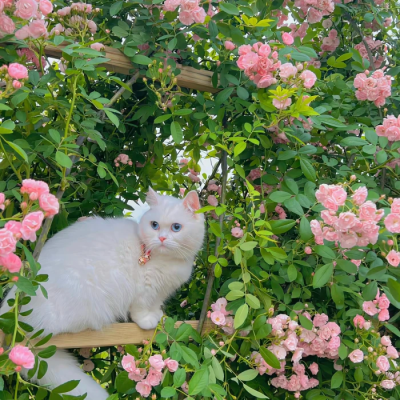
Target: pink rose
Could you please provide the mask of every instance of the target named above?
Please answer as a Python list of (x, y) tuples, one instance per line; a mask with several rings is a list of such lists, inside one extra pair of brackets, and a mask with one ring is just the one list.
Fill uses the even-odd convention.
[(333, 336), (330, 340), (327, 346), (328, 349), (331, 350), (335, 351), (340, 347), (341, 341), (339, 336)]
[(26, 67), (18, 63), (13, 63), (9, 65), (8, 70), (8, 74), (9, 74), (11, 78), (18, 79), (27, 79), (28, 77), (28, 71)]
[(284, 360), (286, 357), (287, 353), (286, 349), (282, 346), (278, 345), (272, 345), (267, 348), (279, 359), (277, 360)]
[(226, 50), (233, 50), (237, 47), (236, 46), (233, 42), (227, 40), (227, 41), (224, 42), (224, 46)]
[(311, 247), (307, 246), (306, 245), (304, 252), (305, 250), (305, 253), (309, 255), (312, 254), (312, 250)]
[(15, 37), (19, 40), (23, 40), (27, 39), (30, 35), (29, 29), (27, 25), (25, 25), (20, 29), (15, 32)]
[(241, 56), (249, 53), (253, 50), (252, 49), (251, 45), (243, 45), (241, 46), (240, 46), (238, 50), (238, 54)]
[(285, 346), (287, 350), (291, 351), (295, 351), (297, 347), (298, 342), (297, 335), (294, 333), (290, 333), (287, 338), (287, 339), (283, 341), (283, 345)]
[(360, 363), (363, 361), (364, 357), (364, 355), (362, 351), (358, 349), (350, 353), (349, 356), (348, 356), (353, 363)]
[(361, 220), (364, 220), (369, 221), (367, 220), (373, 221), (375, 217), (376, 211), (377, 211), (376, 206), (373, 202), (369, 201), (366, 202), (360, 206), (359, 211), (359, 215)]
[(322, 231), (321, 227), (320, 222), (316, 220), (312, 220), (310, 223), (311, 230), (314, 235), (316, 236), (320, 236), (322, 235)]
[(16, 9), (15, 11), (15, 15), (20, 18), (27, 20), (31, 19), (32, 17), (36, 16), (36, 15), (38, 8), (38, 3), (34, 0), (18, 0), (15, 4)]
[(358, 236), (354, 232), (351, 232), (347, 233), (340, 233), (339, 237), (340, 245), (344, 248), (351, 248), (357, 245), (358, 240)]
[(389, 314), (388, 309), (381, 309), (378, 315), (378, 320), (382, 322), (386, 321), (390, 319), (390, 315)]
[(31, 37), (36, 39), (40, 37), (46, 37), (47, 35), (47, 28), (46, 23), (42, 20), (34, 20), (28, 25), (30, 35)]
[(313, 87), (317, 79), (316, 75), (311, 71), (309, 70), (305, 70), (300, 74), (299, 78), (304, 81), (304, 87), (308, 89)]
[(391, 346), (391, 340), (389, 336), (382, 336), (381, 339), (381, 344), (385, 346)]
[(36, 231), (40, 229), (44, 216), (43, 212), (39, 211), (35, 212), (33, 212), (28, 214), (24, 219), (22, 223), (21, 233), (24, 240), (29, 240), (33, 242), (36, 240)]
[(332, 225), (337, 222), (338, 218), (335, 214), (328, 210), (324, 210), (322, 211), (321, 212), (321, 217), (326, 224)]
[(387, 358), (388, 357), (383, 356), (379, 356), (376, 362), (377, 367), (378, 367), (381, 372), (385, 372), (389, 370), (390, 366), (390, 364)]
[(163, 376), (162, 372), (151, 367), (146, 378), (147, 382), (152, 386), (157, 386), (161, 383)]
[(13, 233), (13, 234), (17, 239), (21, 238), (21, 234), (20, 231), (22, 227), (22, 225), (20, 222), (16, 221), (10, 221), (5, 224), (4, 228), (9, 231)]
[(183, 308), (188, 304), (187, 300), (185, 300), (180, 303), (180, 307)]
[(53, 7), (52, 3), (48, 0), (40, 0), (39, 4), (39, 8), (43, 15), (46, 16), (53, 11)]
[(364, 203), (368, 195), (368, 191), (366, 187), (364, 185), (363, 187), (359, 187), (354, 193), (352, 197), (353, 200), (356, 205), (360, 205)]
[(220, 311), (213, 311), (211, 314), (211, 319), (213, 323), (219, 326), (225, 325), (226, 319), (225, 320), (225, 315)]
[(376, 315), (379, 311), (376, 306), (372, 301), (366, 301), (364, 302), (363, 303), (363, 311), (369, 315), (372, 316)]
[(58, 15), (63, 17), (69, 15), (71, 12), (71, 7), (65, 7), (57, 11), (57, 13)]
[(246, 54), (239, 57), (237, 64), (240, 69), (249, 71), (256, 70), (258, 65), (259, 57), (255, 52), (250, 52)]
[(39, 198), (39, 205), (45, 212), (46, 217), (48, 217), (56, 215), (59, 211), (59, 202), (55, 195), (49, 194), (42, 194)]
[(302, 357), (304, 350), (303, 348), (296, 348), (293, 354), (291, 361), (295, 364), (299, 363), (302, 358)]
[(105, 48), (104, 44), (98, 42), (96, 43), (92, 43), (90, 47), (95, 50), (101, 52), (99, 51), (104, 51), (105, 49)]
[(2, 228), (4, 229), (0, 229), (0, 256), (5, 256), (16, 251), (16, 244), (17, 242), (12, 232), (7, 230), (7, 229)]
[(185, 11), (189, 11), (187, 12), (193, 11), (199, 7), (199, 0), (182, 0), (181, 2), (181, 6), (184, 12)]
[(165, 11), (169, 11), (171, 12), (175, 11), (177, 7), (181, 4), (181, 0), (166, 0), (164, 3), (163, 8)]
[(238, 227), (235, 227), (231, 229), (231, 233), (233, 237), (239, 238), (243, 237), (243, 233), (244, 234), (242, 229)]
[(396, 233), (400, 233), (400, 214), (396, 214), (392, 213), (385, 218), (384, 223), (386, 228), (389, 232)]
[(316, 314), (314, 317), (313, 321), (313, 325), (316, 327), (322, 327), (327, 324), (327, 323), (329, 319), (327, 315), (325, 314)]
[(395, 198), (397, 199), (394, 199), (391, 205), (391, 212), (394, 213), (400, 213), (400, 198)]
[(5, 14), (2, 14), (0, 17), (0, 30), (5, 33), (7, 34), (11, 34), (14, 33), (15, 29), (15, 25), (12, 19)]
[(381, 309), (388, 309), (390, 305), (390, 301), (389, 300), (385, 294), (382, 294), (378, 300), (378, 307)]
[(207, 199), (208, 204), (210, 204), (212, 206), (216, 206), (218, 205), (218, 201), (216, 197), (213, 195), (209, 195)]
[(192, 12), (192, 13), (195, 23), (204, 23), (205, 19), (207, 15), (203, 7), (199, 7)]
[(288, 79), (288, 78), (296, 76), (297, 72), (297, 69), (293, 64), (289, 63), (284, 63), (286, 64), (282, 64), (279, 69), (279, 76), (284, 79)]
[(277, 109), (282, 110), (283, 110), (289, 107), (292, 103), (292, 99), (291, 98), (287, 98), (285, 99), (274, 99), (273, 98), (272, 103)]
[(318, 373), (319, 369), (318, 363), (317, 365), (314, 361), (314, 363), (312, 363), (309, 367), (310, 370), (313, 375), (316, 375)]
[(27, 369), (32, 369), (34, 366), (35, 362), (35, 358), (33, 354), (27, 347), (21, 345), (17, 345), (10, 351), (9, 356), (9, 358), (12, 362), (18, 366), (20, 366)]
[(133, 372), (129, 372), (128, 376), (129, 378), (130, 379), (136, 382), (139, 382), (143, 380), (146, 376), (147, 372), (145, 368), (136, 368)]
[(17, 273), (21, 270), (22, 264), (21, 260), (18, 256), (13, 253), (10, 253), (4, 256), (0, 256), (0, 265), (11, 273)]
[[(390, 345), (389, 345), (386, 350), (387, 355), (389, 358), (396, 359), (400, 356), (399, 355), (397, 351), (394, 346)], [(389, 340), (390, 342), (390, 339)]]
[(385, 379), (387, 380), (382, 380), (380, 384), (382, 388), (386, 389), (387, 390), (393, 390), (396, 385), (396, 383), (392, 380)]
[(358, 221), (356, 215), (351, 212), (344, 212), (340, 214), (337, 222), (337, 226), (340, 231), (345, 232), (357, 225)]
[(147, 398), (150, 394), (152, 388), (150, 384), (145, 380), (142, 381), (137, 383), (136, 388), (137, 392), (143, 397)]
[(285, 45), (290, 45), (294, 43), (294, 39), (292, 35), (290, 33), (284, 32), (282, 35), (282, 40)]
[(95, 34), (97, 31), (97, 26), (95, 22), (91, 20), (87, 21), (87, 24), (89, 29), (92, 34)]
[(131, 355), (125, 355), (122, 359), (122, 366), (125, 371), (129, 372), (133, 372), (137, 369), (135, 361), (135, 358)]
[(149, 358), (149, 362), (152, 368), (153, 367), (156, 371), (160, 371), (164, 368), (165, 364), (161, 355), (154, 355)]
[(165, 361), (165, 364), (168, 369), (170, 372), (174, 372), (178, 369), (179, 365), (180, 364), (176, 361), (169, 358), (168, 357)]
[[(347, 198), (347, 194), (345, 190), (342, 187), (335, 185), (333, 187), (332, 185), (331, 196), (332, 198), (338, 206), (340, 206), (344, 205)], [(312, 72), (307, 70), (302, 73), (303, 74), (306, 72)]]
[(357, 329), (358, 328), (362, 329), (364, 326), (365, 321), (364, 317), (360, 315), (356, 315), (353, 320), (354, 325)]

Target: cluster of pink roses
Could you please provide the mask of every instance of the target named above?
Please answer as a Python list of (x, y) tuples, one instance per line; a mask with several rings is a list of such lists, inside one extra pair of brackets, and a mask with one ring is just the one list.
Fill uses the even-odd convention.
[(215, 324), (221, 327), (225, 333), (229, 335), (233, 333), (235, 329), (234, 330), (233, 323), (233, 317), (229, 315), (231, 315), (231, 311), (227, 311), (226, 308), (227, 304), (227, 300), (223, 297), (217, 300), (216, 302), (211, 305), (212, 312), (208, 311), (207, 317), (211, 319), (211, 321)]
[(388, 214), (384, 221), (385, 226), (388, 231), (392, 233), (400, 233), (400, 198), (397, 198), (392, 200), (391, 209), (391, 213)]
[[(52, 12), (53, 8), (51, 1), (47, 0), (19, 0), (15, 1), (11, 0), (2, 0), (0, 3), (0, 36), (3, 37), (3, 36), (15, 33), (17, 39), (35, 38), (36, 39), (42, 36), (47, 37), (47, 28), (43, 18)], [(29, 21), (29, 23), (16, 31), (15, 32), (16, 26), (10, 15), (12, 15), (23, 20)]]
[(379, 290), (376, 297), (374, 301), (364, 301), (362, 306), (365, 313), (371, 316), (378, 314), (378, 320), (382, 322), (389, 320), (390, 317), (388, 309), (390, 305), (390, 301), (385, 294), (380, 295)]
[(295, 6), (301, 9), (300, 14), (304, 19), (307, 15), (307, 21), (311, 24), (317, 23), (322, 20), (323, 16), (326, 16), (330, 14), (334, 11), (335, 3), (331, 0), (295, 0)]
[(92, 20), (88, 18), (88, 14), (96, 13), (100, 12), (100, 8), (93, 9), (91, 4), (82, 3), (81, 1), (76, 3), (72, 3), (71, 5), (58, 10), (57, 15), (60, 22), (61, 23), (57, 23), (50, 33), (52, 35), (59, 35), (63, 33), (68, 36), (73, 36), (86, 29), (92, 34), (95, 34), (97, 31), (97, 27), (96, 23)]
[[(367, 49), (364, 43), (364, 41), (366, 42), (368, 46), (372, 53), (376, 53), (382, 46), (383, 48), (383, 42), (379, 40), (374, 40), (372, 36), (366, 36), (363, 41), (356, 45), (355, 48), (359, 52), (362, 57), (363, 58), (369, 61), (369, 57)], [(384, 60), (384, 57), (380, 55), (376, 55), (378, 56), (373, 57), (374, 63), (374, 68), (379, 68), (382, 64)]]
[(355, 94), (358, 100), (362, 101), (366, 100), (373, 101), (376, 106), (379, 107), (383, 106), (387, 97), (391, 96), (391, 77), (384, 74), (384, 69), (378, 69), (371, 74), (368, 70), (363, 73), (357, 74), (354, 82), (354, 86), (357, 90)]
[(393, 115), (388, 115), (387, 117), (383, 119), (383, 121), (382, 125), (380, 125), (376, 126), (376, 132), (378, 136), (387, 137), (389, 141), (393, 142), (395, 141), (399, 141), (400, 139), (400, 116), (397, 117), (397, 118)]
[(169, 11), (174, 12), (180, 5), (179, 18), (180, 22), (185, 25), (190, 25), (194, 23), (204, 23), (206, 15), (207, 15), (203, 7), (200, 6), (200, 0), (166, 0), (163, 7), (165, 11)]
[(21, 345), (15, 345), (11, 350), (9, 354), (9, 358), (16, 366), (15, 371), (20, 372), (22, 368), (29, 369), (33, 369), (35, 362), (35, 357), (29, 348)]
[(28, 79), (28, 71), (26, 67), (21, 64), (17, 63), (12, 63), (8, 65), (4, 65), (0, 67), (0, 79), (6, 84), (1, 93), (1, 97), (4, 97), (12, 93), (23, 86), (26, 79)]
[[(379, 228), (378, 223), (384, 214), (384, 210), (377, 210), (375, 203), (366, 200), (368, 193), (367, 187), (361, 187), (356, 190), (350, 199), (347, 198), (347, 193), (345, 189), (338, 185), (331, 185), (321, 184), (316, 194), (316, 199), (328, 210), (323, 210), (321, 214), (325, 227), (317, 220), (310, 221), (311, 228), (317, 244), (323, 244), (323, 240), (339, 242), (342, 248), (351, 248), (357, 246), (365, 246), (376, 243), (379, 235)], [(340, 207), (345, 205), (346, 200), (352, 203), (354, 212), (350, 211), (345, 211), (341, 212), (337, 215)]]
[[(290, 317), (284, 314), (280, 314), (273, 318), (269, 318), (267, 322), (272, 325), (273, 344), (267, 348), (279, 359), (281, 366), (280, 370), (270, 367), (261, 356), (255, 351), (252, 355), (252, 359), (255, 363), (261, 376), (265, 373), (271, 375), (275, 374), (278, 376), (271, 380), (271, 384), (276, 387), (285, 389), (289, 391), (297, 392), (295, 397), (299, 397), (301, 391), (315, 387), (320, 383), (317, 379), (307, 377), (304, 365), (299, 363), (301, 359), (308, 356), (315, 356), (323, 358), (337, 359), (341, 341), (339, 336), (341, 332), (340, 328), (335, 322), (329, 322), (328, 316), (324, 314), (316, 314), (313, 319), (307, 311), (302, 314), (314, 324), (312, 330), (308, 330), (299, 325), (297, 321), (290, 319)], [(286, 357), (291, 353), (294, 374), (289, 378), (285, 375), (286, 365)], [(313, 375), (318, 374), (318, 366), (315, 362), (308, 367)]]
[[(188, 169), (186, 173), (188, 173), (188, 176), (192, 182), (196, 183), (200, 182), (200, 176), (199, 178), (200, 172), (193, 170), (195, 169), (189, 168)], [(189, 160), (184, 158), (179, 161), (179, 168), (184, 168), (188, 165), (189, 161)]]
[[(240, 238), (243, 237), (244, 233), (245, 232), (241, 229), (240, 224), (237, 220), (234, 221), (235, 227), (232, 228), (231, 231), (232, 236), (236, 238)], [(260, 212), (262, 212), (262, 207), (264, 207), (264, 213), (265, 211), (265, 207), (262, 203), (260, 207)]]
[[(39, 199), (39, 207), (44, 211), (36, 211), (28, 213), (21, 222), (12, 220), (7, 222), (4, 227), (0, 231), (0, 264), (3, 268), (11, 273), (18, 273), (22, 267), (22, 263), (19, 257), (15, 254), (17, 241), (21, 239), (35, 241), (36, 239), (36, 233), (41, 227), (44, 218), (53, 216), (59, 212), (59, 204), (58, 200), (54, 195), (50, 194), (48, 185), (45, 182), (28, 179), (23, 181), (21, 189), (21, 194), (29, 194), (30, 203)], [(25, 201), (21, 203), (22, 210), (30, 206)]]
[(148, 363), (150, 366), (149, 370), (140, 367), (141, 361), (136, 359), (131, 355), (127, 355), (122, 358), (122, 367), (129, 373), (128, 378), (136, 382), (136, 389), (141, 396), (146, 398), (151, 394), (152, 387), (157, 386), (160, 384), (163, 378), (163, 369), (166, 368), (171, 372), (175, 372), (179, 366), (178, 362), (169, 358), (163, 360), (162, 356), (158, 354), (149, 357)]
[[(337, 31), (333, 29), (329, 31), (328, 37), (325, 37), (322, 41), (321, 49), (322, 51), (331, 52), (335, 51), (338, 46), (339, 46), (340, 42)], [(329, 21), (331, 20), (327, 20), (325, 21)]]
[(114, 162), (116, 167), (119, 167), (121, 163), (122, 164), (132, 166), (133, 164), (132, 160), (130, 159), (128, 155), (121, 153), (115, 158)]

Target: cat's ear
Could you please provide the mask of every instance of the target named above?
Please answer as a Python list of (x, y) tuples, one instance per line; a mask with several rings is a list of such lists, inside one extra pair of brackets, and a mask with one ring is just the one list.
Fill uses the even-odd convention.
[(200, 203), (198, 195), (196, 191), (190, 191), (186, 196), (183, 201), (183, 204), (185, 208), (191, 212), (194, 212), (200, 209)]
[(146, 202), (151, 206), (149, 207), (155, 206), (158, 204), (158, 200), (159, 196), (150, 186), (146, 196)]

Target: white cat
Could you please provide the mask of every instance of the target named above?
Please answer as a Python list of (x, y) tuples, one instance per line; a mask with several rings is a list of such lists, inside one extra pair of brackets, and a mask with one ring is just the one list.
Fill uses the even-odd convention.
[[(39, 260), (42, 274), (48, 274), (49, 279), (45, 286), (48, 293), (48, 300), (39, 292), (23, 310), (33, 309), (33, 313), (20, 319), (36, 329), (44, 329), (43, 336), (49, 333), (78, 332), (87, 329), (99, 330), (107, 325), (130, 316), (143, 330), (155, 328), (163, 314), (161, 307), (166, 299), (190, 278), (195, 256), (202, 246), (204, 234), (204, 216), (193, 212), (200, 208), (199, 198), (195, 191), (190, 192), (183, 200), (168, 196), (162, 196), (150, 189), (146, 199), (151, 208), (142, 217), (139, 224), (129, 219), (113, 219), (91, 218), (77, 223), (58, 233), (45, 244)], [(49, 367), (45, 377), (39, 380), (39, 384), (54, 387), (70, 380), (80, 380), (78, 387), (67, 394), (76, 395), (87, 393), (87, 400), (102, 400), (108, 397), (106, 391), (80, 369), (74, 357), (63, 351), (57, 351), (53, 357), (47, 360)], [(146, 252), (150, 250), (150, 258), (143, 266), (139, 263), (144, 243)], [(7, 310), (1, 309), (0, 315)]]

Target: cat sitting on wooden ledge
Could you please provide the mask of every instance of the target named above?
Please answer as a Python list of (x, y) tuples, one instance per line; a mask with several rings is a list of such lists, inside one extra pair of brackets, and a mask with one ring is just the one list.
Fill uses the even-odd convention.
[[(165, 300), (190, 279), (195, 256), (202, 246), (205, 231), (203, 214), (194, 213), (201, 207), (196, 191), (189, 192), (183, 200), (168, 196), (163, 196), (150, 189), (146, 199), (151, 208), (144, 214), (139, 223), (123, 218), (114, 219), (90, 218), (77, 223), (58, 233), (46, 243), (40, 257), (41, 273), (50, 276), (45, 286), (48, 293), (48, 300), (38, 291), (29, 304), (23, 307), (22, 311), (33, 309), (31, 314), (20, 319), (38, 330), (44, 329), (43, 336), (52, 333), (78, 332), (88, 329), (100, 330), (106, 325), (127, 319), (128, 315), (143, 329), (155, 329), (163, 314), (161, 308)], [(80, 380), (78, 387), (67, 394), (76, 395), (87, 393), (87, 400), (105, 400), (108, 396), (106, 391), (80, 369), (76, 360), (70, 353), (58, 350), (54, 356), (46, 360), (49, 365), (46, 375), (37, 383), (54, 387), (71, 380)], [(7, 311), (7, 304), (4, 300), (0, 315)], [(8, 298), (15, 296), (13, 290)]]

